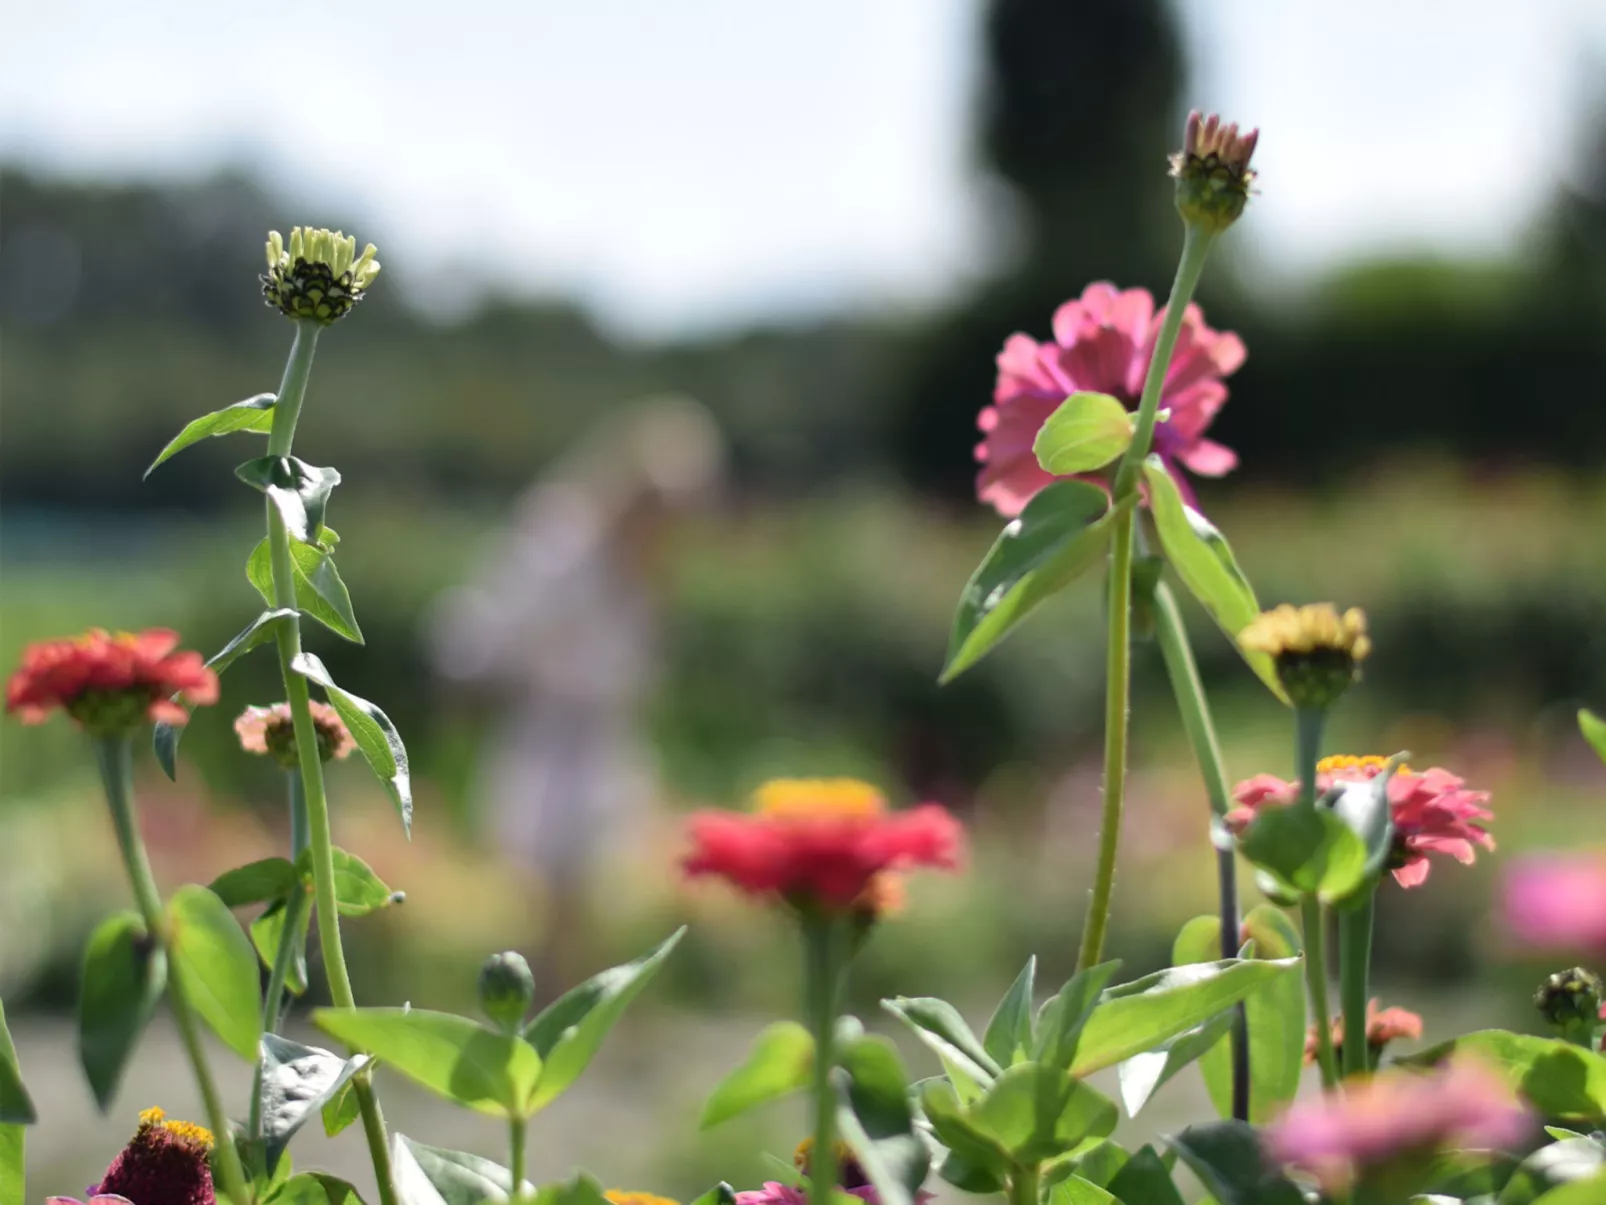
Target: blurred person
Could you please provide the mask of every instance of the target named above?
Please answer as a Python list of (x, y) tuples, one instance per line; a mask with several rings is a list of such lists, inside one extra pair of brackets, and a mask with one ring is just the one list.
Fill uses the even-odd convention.
[(433, 663), (443, 678), (489, 695), (497, 708), (475, 792), (488, 808), (488, 829), (504, 857), (532, 877), (546, 907), (541, 993), (552, 994), (578, 970), (569, 955), (581, 933), (585, 888), (602, 842), (610, 832), (628, 832), (655, 799), (655, 777), (638, 731), (637, 709), (650, 684), (656, 660), (656, 619), (651, 578), (670, 519), (712, 499), (724, 471), (725, 443), (711, 415), (696, 401), (675, 396), (647, 399), (608, 416), (518, 501), (512, 524), (473, 579), (439, 598), (428, 633)]

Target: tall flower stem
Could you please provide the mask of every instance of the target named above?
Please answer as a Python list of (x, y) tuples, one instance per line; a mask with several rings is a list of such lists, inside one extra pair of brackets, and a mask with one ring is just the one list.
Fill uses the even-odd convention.
[(234, 1201), (246, 1201), (246, 1179), (203, 1047), (199, 1026), (190, 1003), (183, 968), (171, 955), (169, 930), (161, 900), (138, 827), (133, 803), (131, 737), (127, 734), (97, 738), (96, 743), (97, 760), (120, 852), (136, 903), (147, 930), (166, 955), (168, 999), (216, 1141), (217, 1162), (225, 1190)]
[[(356, 1007), (343, 950), (337, 907), (329, 813), (307, 680), (292, 666), (302, 649), (290, 536), (280, 512), (270, 499), (266, 504), (274, 605), (296, 613), (277, 628), (276, 642), (286, 698), (290, 710), (297, 749), (312, 754), (299, 759), (314, 882), (317, 921), (324, 969), (334, 1006), (341, 1008)], [(289, 456), (303, 402), (320, 328), (311, 320), (299, 320), (275, 406), (267, 451), (269, 456)], [(385, 1128), (371, 1084), (365, 1079), (354, 1081), (382, 1205), (396, 1205)]]
[[(1318, 1061), (1325, 1089), (1332, 1090), (1340, 1079), (1332, 1042), (1325, 935), (1325, 914), (1315, 894), (1305, 894), (1301, 900), (1301, 912), (1305, 946), (1305, 971), (1316, 1035)], [(1316, 772), (1325, 713), (1320, 708), (1296, 708), (1296, 772), (1300, 786), (1299, 808), (1315, 808)]]
[(1370, 1071), (1370, 1056), (1366, 1033), (1369, 986), (1369, 968), (1373, 935), (1376, 888), (1369, 890), (1363, 903), (1339, 912), (1340, 991), (1343, 1021), (1343, 1071), (1346, 1076), (1365, 1075)]
[[(1217, 735), (1190, 643), (1175, 599), (1167, 583), (1159, 582), (1154, 591), (1155, 632), (1186, 734), (1201, 773), (1212, 814), (1211, 835), (1216, 854), (1221, 958), (1237, 957), (1241, 924), (1236, 885), (1236, 852), (1223, 823), (1229, 807), (1227, 777)], [(1232, 1069), (1232, 1109), (1234, 1119), (1248, 1122), (1250, 1109), (1250, 1061), (1246, 1008), (1241, 1001), (1236, 1008), (1231, 1035)]]
[[(1100, 960), (1108, 927), (1124, 802), (1127, 762), (1127, 734), (1130, 705), (1130, 618), (1135, 521), (1131, 508), (1117, 513), (1109, 559), (1104, 769), (1104, 794), (1097, 865), (1079, 953), (1079, 967), (1086, 969)], [(1116, 472), (1113, 499), (1117, 507), (1136, 492), (1139, 469), (1151, 445), (1165, 379), (1186, 309), (1198, 282), (1214, 237), (1191, 225), (1186, 228), (1184, 246), (1139, 403), (1133, 438)]]
[(804, 979), (806, 1017), (815, 1039), (814, 1084), (816, 1109), (809, 1165), (810, 1205), (830, 1205), (838, 1174), (834, 1142), (837, 1101), (832, 1076), (836, 1060), (835, 1031), (848, 945), (843, 923), (836, 917), (814, 913), (804, 917), (805, 970)]
[(1017, 1166), (1012, 1173), (1008, 1196), (1010, 1205), (1039, 1205), (1041, 1190), (1041, 1171), (1039, 1165)]
[(512, 1199), (520, 1200), (521, 1186), (525, 1178), (526, 1156), (526, 1141), (527, 1119), (521, 1116), (511, 1118), (509, 1123), (510, 1137), (510, 1157), (509, 1164), (512, 1186)]

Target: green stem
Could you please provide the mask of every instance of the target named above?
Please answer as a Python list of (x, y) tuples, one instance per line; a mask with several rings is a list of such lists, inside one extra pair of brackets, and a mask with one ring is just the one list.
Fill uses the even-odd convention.
[(139, 831), (133, 803), (131, 737), (127, 734), (98, 738), (95, 743), (97, 760), (122, 858), (139, 911), (149, 934), (162, 947), (167, 963), (167, 992), (171, 1009), (201, 1094), (210, 1127), (216, 1138), (217, 1161), (224, 1189), (234, 1201), (245, 1202), (247, 1182), (205, 1054), (198, 1025), (189, 1000), (183, 969), (171, 953), (169, 934), (163, 906)]
[(836, 1091), (831, 1079), (835, 1064), (835, 1033), (845, 950), (841, 923), (835, 918), (816, 914), (804, 918), (806, 1014), (815, 1039), (814, 1087), (815, 1107), (814, 1141), (809, 1164), (810, 1205), (829, 1205), (838, 1176), (835, 1141)]
[[(1316, 1034), (1318, 1057), (1324, 1088), (1334, 1089), (1340, 1079), (1333, 1048), (1325, 946), (1325, 916), (1316, 895), (1302, 896), (1301, 907), (1305, 946), (1305, 970)], [(1315, 808), (1317, 766), (1325, 714), (1321, 709), (1296, 708), (1296, 749), (1295, 770), (1301, 788), (1297, 807)]]
[(510, 1161), (509, 1165), (512, 1183), (512, 1200), (521, 1200), (521, 1186), (525, 1180), (526, 1152), (526, 1133), (527, 1121), (523, 1116), (510, 1118)]
[[(1220, 951), (1222, 959), (1237, 957), (1241, 924), (1236, 885), (1236, 856), (1234, 846), (1222, 823), (1229, 808), (1229, 794), (1223, 757), (1192, 649), (1175, 598), (1165, 582), (1156, 584), (1153, 599), (1156, 633), (1183, 725), (1197, 762), (1212, 812), (1211, 835), (1217, 858), (1218, 902), (1221, 932)], [(1236, 1007), (1231, 1036), (1232, 1066), (1232, 1107), (1234, 1120), (1249, 1121), (1251, 1081), (1246, 1008), (1242, 1002)]]
[(1012, 1171), (1008, 1196), (1011, 1205), (1039, 1205), (1040, 1193), (1040, 1167), (1036, 1164), (1028, 1166), (1018, 1166)]
[[(300, 935), (305, 924), (310, 898), (298, 877), (285, 901), (283, 924), (264, 999), (262, 1027), (265, 1033), (278, 1033), (285, 1001), (285, 990), (290, 968), (302, 943)], [(295, 864), (306, 845), (305, 805), (298, 772), (289, 770), (286, 775), (291, 823), (291, 863)], [(261, 1095), (263, 1068), (259, 1061), (254, 1073), (248, 1133), (252, 1139), (261, 1138)]]
[(1344, 1076), (1364, 1075), (1370, 1072), (1370, 1055), (1366, 1023), (1369, 994), (1369, 969), (1374, 925), (1375, 887), (1368, 892), (1364, 903), (1339, 912), (1340, 991), (1342, 1008), (1344, 1041), (1342, 1050)]
[[(323, 965), (334, 1007), (354, 1008), (355, 1001), (343, 950), (335, 890), (329, 813), (306, 679), (292, 667), (294, 659), (302, 653), (299, 612), (277, 628), (276, 643), (297, 749), (313, 754), (298, 759), (306, 809), (306, 830), (313, 871), (317, 920)], [(314, 321), (297, 321), (294, 339), (274, 410), (267, 451), (269, 456), (289, 456), (320, 329)], [(296, 612), (295, 580), (289, 533), (278, 508), (269, 499), (265, 505), (270, 545), (274, 606)], [(356, 1087), (382, 1205), (397, 1205), (383, 1120), (369, 1083)]]

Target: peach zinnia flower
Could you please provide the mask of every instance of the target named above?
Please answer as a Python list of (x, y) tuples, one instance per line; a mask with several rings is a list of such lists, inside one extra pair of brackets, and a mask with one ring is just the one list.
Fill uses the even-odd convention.
[(847, 909), (885, 887), (884, 874), (921, 866), (955, 869), (964, 847), (960, 824), (940, 805), (926, 804), (901, 812), (889, 812), (880, 793), (867, 784), (851, 780), (774, 780), (756, 792), (754, 812), (702, 811), (690, 818), (692, 849), (682, 863), (688, 875), (718, 874), (751, 895), (777, 895), (795, 903)]
[[(1388, 794), (1395, 831), (1389, 867), (1399, 885), (1408, 889), (1423, 884), (1429, 875), (1428, 853), (1448, 854), (1467, 866), (1475, 861), (1477, 847), (1494, 850), (1495, 840), (1482, 825), (1494, 817), (1484, 806), (1489, 800), (1490, 792), (1467, 789), (1463, 779), (1439, 767), (1418, 773), (1401, 766), (1389, 781)], [(1287, 805), (1298, 799), (1299, 784), (1269, 775), (1259, 775), (1239, 783), (1233, 791), (1237, 806), (1226, 815), (1227, 826), (1237, 833), (1248, 827), (1261, 807)], [(1323, 759), (1317, 766), (1317, 790), (1323, 793), (1334, 786), (1373, 779), (1387, 766), (1387, 758), (1338, 756)]]
[[(292, 769), (298, 766), (292, 715), (287, 701), (267, 706), (248, 706), (235, 721), (234, 727), (244, 751), (259, 754), (272, 754), (281, 765)], [(331, 705), (309, 700), (309, 706), (316, 731), (320, 758), (324, 761), (345, 759), (355, 747), (355, 742), (338, 713)]]
[(1577, 950), (1606, 955), (1606, 852), (1592, 851), (1583, 853), (1531, 855), (1514, 860), (1504, 871), (1503, 906), (1505, 926), (1522, 942), (1540, 948)]
[[(1103, 281), (1088, 286), (1080, 299), (1066, 302), (1053, 314), (1053, 342), (1040, 343), (1022, 332), (1009, 336), (999, 357), (993, 404), (981, 410), (977, 424), (985, 434), (975, 453), (982, 465), (977, 484), (978, 497), (1006, 517), (1018, 515), (1032, 496), (1057, 478), (1040, 468), (1032, 448), (1039, 428), (1072, 392), (1094, 391), (1112, 395), (1135, 411), (1164, 312), (1156, 313), (1152, 296), (1144, 289), (1121, 290)], [(1203, 436), (1228, 396), (1223, 379), (1238, 369), (1245, 359), (1245, 347), (1237, 335), (1208, 328), (1197, 305), (1187, 307), (1159, 404), (1170, 418), (1155, 425), (1153, 450), (1162, 457), (1187, 501), (1193, 503), (1192, 491), (1177, 471), (1179, 465), (1203, 476), (1222, 476), (1236, 466), (1236, 454)]]
[[(1422, 1017), (1398, 1006), (1380, 1010), (1375, 998), (1367, 1003), (1366, 1041), (1369, 1049), (1371, 1065), (1375, 1066), (1380, 1055), (1390, 1042), (1400, 1039), (1420, 1040), (1423, 1030)], [(1308, 1065), (1315, 1065), (1318, 1055), (1317, 1029), (1312, 1025), (1307, 1033), (1304, 1062)], [(1341, 1056), (1344, 1039), (1344, 1019), (1340, 1016), (1333, 1019), (1330, 1031), (1335, 1054)]]
[(214, 1142), (213, 1135), (203, 1127), (185, 1121), (168, 1121), (160, 1107), (141, 1112), (138, 1130), (126, 1148), (116, 1157), (99, 1186), (91, 1189), (91, 1194), (121, 1195), (140, 1205), (216, 1205), (208, 1158)]
[(97, 628), (80, 636), (34, 643), (25, 650), (22, 663), (7, 683), (6, 708), (28, 724), (42, 723), (53, 709), (60, 706), (82, 726), (98, 734), (126, 730), (146, 720), (180, 724), (188, 719), (187, 711), (171, 698), (182, 693), (192, 705), (214, 704), (218, 696), (217, 677), (194, 651), (174, 651), (180, 637), (166, 628), (113, 635)]

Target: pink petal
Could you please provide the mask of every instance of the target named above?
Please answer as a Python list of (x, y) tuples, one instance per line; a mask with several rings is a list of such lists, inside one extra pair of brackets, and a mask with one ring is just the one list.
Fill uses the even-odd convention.
[(1177, 453), (1176, 459), (1192, 472), (1201, 476), (1218, 477), (1226, 474), (1236, 467), (1238, 460), (1236, 453), (1222, 445), (1206, 439), (1201, 439), (1190, 447)]
[(1408, 889), (1418, 887), (1427, 880), (1430, 868), (1427, 858), (1419, 855), (1409, 857), (1403, 866), (1393, 871), (1394, 878), (1401, 887)]

